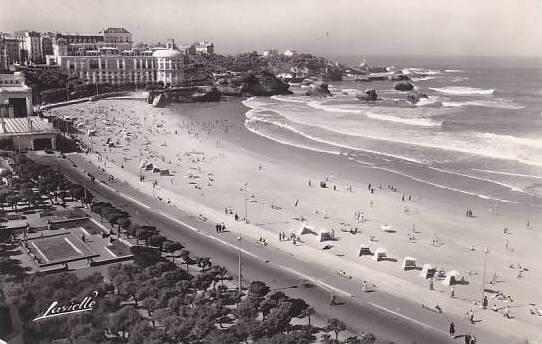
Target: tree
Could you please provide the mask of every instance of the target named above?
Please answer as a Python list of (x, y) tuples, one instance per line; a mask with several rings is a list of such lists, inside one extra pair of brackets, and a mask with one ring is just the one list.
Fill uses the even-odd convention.
[(135, 323), (141, 319), (141, 317), (135, 309), (131, 307), (123, 307), (118, 312), (112, 313), (109, 319), (109, 327), (113, 333), (121, 332), (123, 333)]
[(162, 244), (164, 251), (170, 254), (171, 254), (172, 262), (174, 262), (174, 252), (180, 250), (184, 248), (184, 247), (181, 243), (177, 242), (169, 241), (170, 240), (166, 241)]
[(339, 333), (345, 330), (346, 329), (346, 325), (340, 320), (336, 318), (330, 318), (332, 319), (328, 319), (328, 323), (326, 327), (326, 331), (328, 332), (332, 331), (334, 332), (336, 337), (335, 339), (338, 340)]
[(308, 321), (308, 326), (311, 326), (311, 316), (316, 313), (315, 312), (313, 308), (309, 306), (310, 307), (307, 307), (303, 310), (302, 315), (303, 317), (307, 317)]
[(143, 298), (142, 304), (145, 309), (147, 309), (149, 316), (152, 316), (152, 312), (156, 309), (159, 303), (157, 298), (153, 297), (148, 297), (144, 299)]
[(268, 293), (270, 289), (264, 282), (258, 281), (252, 281), (248, 289), (248, 295), (251, 297), (264, 297)]
[(161, 251), (162, 249), (162, 243), (166, 241), (168, 239), (162, 235), (158, 234), (154, 234), (154, 235), (148, 237), (147, 242), (148, 245), (151, 246), (159, 248)]

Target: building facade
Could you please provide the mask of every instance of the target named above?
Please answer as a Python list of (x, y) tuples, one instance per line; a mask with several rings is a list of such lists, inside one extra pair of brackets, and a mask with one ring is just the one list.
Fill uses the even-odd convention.
[(16, 117), (25, 117), (31, 115), (33, 112), (32, 95), (32, 89), (26, 85), (24, 75), (20, 72), (16, 72), (11, 74), (0, 74), (0, 117), (7, 117), (11, 118)]
[(7, 70), (10, 65), (16, 62), (20, 62), (20, 55), (19, 42), (17, 38), (0, 33), (0, 69), (5, 69)]
[[(161, 82), (165, 85), (178, 85), (184, 80), (184, 56), (180, 51), (173, 49), (163, 49), (139, 51), (140, 50), (122, 51), (112, 48), (101, 48), (96, 51), (86, 51), (84, 55), (73, 56), (62, 54), (48, 57), (48, 64), (58, 65), (63, 69), (79, 77), (83, 81), (96, 84), (102, 84), (106, 83), (114, 85), (133, 84), (144, 86)], [(60, 49), (60, 53), (67, 49)]]
[(19, 44), (21, 59), (21, 61), (40, 62), (43, 58), (41, 46), (41, 35), (39, 32), (31, 31), (19, 31), (14, 34), (19, 39)]
[(274, 49), (267, 49), (269, 50), (264, 50), (262, 55), (265, 57), (279, 56), (278, 55), (278, 50)]
[(201, 41), (194, 43), (192, 46), (191, 53), (195, 54), (196, 55), (203, 55), (214, 54), (214, 43), (206, 41)]

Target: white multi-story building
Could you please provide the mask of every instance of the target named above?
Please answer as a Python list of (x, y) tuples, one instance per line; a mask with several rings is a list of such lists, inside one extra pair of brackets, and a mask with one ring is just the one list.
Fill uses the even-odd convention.
[[(85, 55), (70, 56), (61, 54), (67, 49), (58, 48), (59, 55), (49, 56), (47, 60), (48, 64), (55, 64), (67, 71), (78, 76), (82, 81), (98, 84), (108, 83), (114, 85), (130, 84), (143, 85), (148, 85), (161, 82), (165, 85), (178, 85), (184, 80), (184, 54), (175, 49), (163, 49), (139, 51), (138, 50), (122, 51), (112, 48), (101, 48), (95, 51), (86, 51)], [(60, 48), (64, 44), (59, 44)]]
[(31, 31), (19, 31), (14, 34), (19, 40), (21, 55), (21, 60), (34, 62), (36, 61), (40, 61), (43, 57), (41, 46), (41, 36), (39, 32)]
[(278, 50), (274, 49), (270, 49), (268, 50), (264, 50), (262, 55), (265, 57), (278, 56)]
[(191, 51), (195, 54), (201, 55), (214, 54), (214, 43), (207, 41), (200, 41), (193, 44), (193, 51)]

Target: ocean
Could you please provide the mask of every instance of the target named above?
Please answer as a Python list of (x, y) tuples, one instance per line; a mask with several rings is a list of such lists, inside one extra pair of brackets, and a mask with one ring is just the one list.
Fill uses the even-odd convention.
[[(301, 86), (291, 86), (294, 95), (250, 98), (243, 102), (250, 109), (246, 114), (245, 127), (252, 132), (283, 144), (342, 156), (361, 165), (391, 171), (424, 183), (501, 202), (527, 202), (541, 206), (542, 190), (542, 61), (534, 59), (446, 58), (375, 58), (367, 59), (367, 64), (377, 66), (391, 66), (409, 76), (416, 90), (429, 96), (415, 105), (406, 102), (406, 92), (396, 91), (392, 81), (359, 82), (355, 81), (330, 82), (332, 97), (320, 98), (304, 96), (307, 89)], [(370, 104), (359, 100), (355, 97), (369, 88), (375, 89), (380, 100)], [(339, 57), (334, 59), (350, 65), (359, 65), (360, 58)]]

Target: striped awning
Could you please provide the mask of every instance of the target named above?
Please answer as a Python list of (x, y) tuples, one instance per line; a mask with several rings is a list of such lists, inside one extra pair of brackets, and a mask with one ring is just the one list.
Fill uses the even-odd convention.
[(45, 119), (38, 117), (27, 117), (25, 118), (0, 118), (0, 134), (19, 134), (42, 133), (56, 133), (57, 130)]

